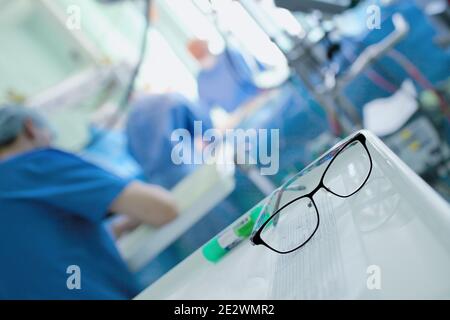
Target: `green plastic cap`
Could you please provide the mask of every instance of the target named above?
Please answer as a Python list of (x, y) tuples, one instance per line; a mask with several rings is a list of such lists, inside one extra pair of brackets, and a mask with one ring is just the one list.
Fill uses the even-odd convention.
[[(236, 236), (243, 239), (249, 237), (264, 205), (259, 205), (253, 208), (252, 208), (250, 212), (238, 225), (234, 227), (233, 231)], [(229, 252), (230, 249), (224, 248), (220, 245), (218, 239), (221, 237), (218, 235), (205, 244), (202, 249), (203, 256), (209, 261), (214, 263), (218, 262), (221, 258)]]
[(218, 241), (218, 237), (215, 237), (203, 246), (202, 251), (202, 252), (204, 256), (208, 261), (216, 263), (217, 262), (229, 251), (221, 247)]

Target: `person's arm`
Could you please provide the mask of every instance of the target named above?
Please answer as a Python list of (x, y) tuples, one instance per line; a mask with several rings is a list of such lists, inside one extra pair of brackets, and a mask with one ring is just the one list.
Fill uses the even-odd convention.
[(132, 182), (122, 191), (112, 204), (110, 210), (113, 212), (117, 212), (126, 215), (143, 223), (153, 226), (158, 227), (168, 223), (175, 219), (178, 214), (178, 210), (175, 204), (175, 201), (169, 192), (160, 187), (139, 182)]
[(129, 216), (125, 216), (121, 215), (120, 218), (116, 219), (115, 220), (111, 222), (110, 229), (114, 237), (117, 239), (121, 238), (124, 235), (129, 233), (133, 231), (142, 224), (141, 221), (134, 219)]

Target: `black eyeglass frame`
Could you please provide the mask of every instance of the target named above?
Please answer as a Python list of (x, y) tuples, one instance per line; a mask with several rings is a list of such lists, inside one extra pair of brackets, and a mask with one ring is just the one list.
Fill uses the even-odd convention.
[[(342, 198), (349, 198), (361, 190), (368, 180), (371, 174), (373, 166), (372, 158), (366, 144), (366, 138), (362, 133), (358, 133), (352, 138), (340, 146), (338, 148), (338, 152), (333, 157), (323, 173), (319, 183), (310, 193), (301, 196), (290, 201), (279, 208), (261, 225), (256, 233), (252, 236), (251, 240), (254, 245), (263, 245), (271, 250), (280, 254), (289, 254), (301, 248), (308, 243), (315, 234), (320, 224), (320, 220), (319, 211), (313, 197), (319, 190), (323, 188), (335, 196)], [(295, 202), (306, 198), (312, 202), (317, 216), (317, 223), (315, 229), (307, 239), (297, 247), (288, 251), (281, 251), (273, 248), (261, 238), (261, 234), (268, 223), (270, 223), (277, 214), (290, 205)], [(339, 195), (328, 188), (324, 183), (324, 179), (330, 167), (341, 152), (354, 142), (360, 142), (368, 154), (370, 165), (368, 173), (364, 181), (357, 189), (357, 190), (348, 195)]]

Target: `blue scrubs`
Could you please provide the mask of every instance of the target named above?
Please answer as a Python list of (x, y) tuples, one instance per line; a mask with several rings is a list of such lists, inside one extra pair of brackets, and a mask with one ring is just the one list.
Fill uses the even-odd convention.
[(147, 181), (154, 184), (157, 184), (169, 189), (173, 187), (186, 176), (195, 170), (195, 165), (184, 164), (180, 165), (175, 165), (171, 158), (172, 149), (178, 142), (171, 141), (172, 132), (177, 129), (185, 129), (190, 133), (192, 138), (194, 138), (194, 121), (202, 121), (202, 130), (203, 132), (212, 127), (211, 121), (208, 115), (204, 114), (202, 110), (182, 96), (178, 94), (161, 94), (146, 96), (136, 101), (133, 105), (127, 121), (126, 130), (129, 151), (132, 156), (142, 168)]
[[(178, 182), (195, 170), (197, 166), (187, 164), (175, 165), (171, 158), (172, 147), (179, 142), (171, 142), (171, 134), (176, 129), (186, 129), (194, 137), (196, 133), (194, 129), (194, 121), (203, 121), (203, 132), (212, 127), (210, 119), (198, 106), (191, 103), (180, 94), (163, 94), (143, 97), (135, 102), (129, 115), (126, 130), (130, 153), (142, 168), (146, 181), (163, 186), (170, 189)], [(219, 204), (184, 234), (173, 244), (141, 270), (138, 274), (141, 283), (147, 285), (154, 281), (228, 225), (244, 212), (228, 199)], [(250, 187), (246, 187), (245, 192), (253, 189)]]
[[(134, 297), (139, 291), (135, 281), (120, 256), (110, 235), (102, 223), (111, 204), (127, 185), (126, 181), (91, 164), (71, 154), (52, 149), (42, 149), (13, 157), (0, 162), (0, 238), (0, 299), (128, 299)], [(81, 271), (81, 289), (68, 290), (67, 281), (72, 274), (67, 274), (67, 267), (77, 265)]]
[(237, 107), (255, 97), (261, 91), (251, 82), (251, 71), (241, 54), (231, 49), (226, 49), (227, 51), (218, 56), (216, 63), (212, 68), (202, 70), (197, 77), (199, 98), (201, 102), (209, 108), (219, 106), (230, 112), (234, 111)]

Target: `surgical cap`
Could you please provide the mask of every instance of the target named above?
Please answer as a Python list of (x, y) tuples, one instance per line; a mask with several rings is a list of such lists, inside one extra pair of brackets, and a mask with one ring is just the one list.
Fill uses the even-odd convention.
[(36, 126), (43, 127), (47, 127), (47, 123), (45, 119), (36, 112), (28, 108), (22, 106), (12, 105), (8, 105), (4, 106), (0, 106), (0, 146), (6, 145), (14, 141), (20, 134), (23, 130), (24, 126), (24, 122), (28, 119), (31, 119)]

